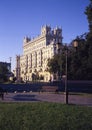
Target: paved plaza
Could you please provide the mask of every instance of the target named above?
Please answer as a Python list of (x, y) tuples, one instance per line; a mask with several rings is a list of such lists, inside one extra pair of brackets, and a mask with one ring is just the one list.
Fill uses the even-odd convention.
[[(20, 93), (16, 93), (16, 92), (14, 93), (10, 93), (4, 94), (4, 99), (3, 101), (0, 97), (0, 102), (55, 102), (64, 104), (65, 102), (65, 95), (62, 93), (57, 94), (53, 93), (48, 93), (42, 92), (44, 93), (40, 92), (42, 93), (36, 92), (31, 92), (25, 93), (27, 92)], [(76, 94), (69, 94), (68, 97), (69, 104), (79, 105), (88, 106), (92, 106), (92, 97), (91, 93), (90, 95), (86, 94), (88, 95)]]

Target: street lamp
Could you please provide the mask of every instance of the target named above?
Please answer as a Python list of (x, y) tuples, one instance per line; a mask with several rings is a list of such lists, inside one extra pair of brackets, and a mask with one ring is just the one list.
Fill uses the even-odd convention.
[(67, 60), (68, 50), (66, 45), (66, 49), (64, 53), (65, 55), (65, 75), (62, 76), (62, 77), (64, 80), (64, 88), (65, 86), (64, 98), (65, 104), (68, 104), (68, 92), (67, 79)]
[[(65, 56), (65, 103), (68, 104), (68, 92), (67, 79), (67, 59), (68, 51), (66, 47)], [(78, 40), (75, 39), (73, 42), (73, 45), (76, 49), (77, 51), (78, 44)]]
[(76, 38), (73, 42), (73, 47), (76, 48), (77, 51), (78, 44), (78, 40)]
[[(62, 76), (62, 77), (64, 80), (64, 84), (65, 88), (64, 97), (65, 104), (68, 104), (68, 92), (67, 79), (67, 61), (68, 49), (66, 48), (64, 55), (65, 53), (65, 75)], [(67, 47), (67, 46), (66, 45), (66, 47)]]
[(73, 45), (76, 49), (78, 46), (78, 41), (76, 40), (73, 41)]
[(66, 48), (65, 55), (65, 63), (66, 61), (65, 68), (65, 103), (68, 104), (68, 92), (67, 79), (67, 56), (68, 52)]

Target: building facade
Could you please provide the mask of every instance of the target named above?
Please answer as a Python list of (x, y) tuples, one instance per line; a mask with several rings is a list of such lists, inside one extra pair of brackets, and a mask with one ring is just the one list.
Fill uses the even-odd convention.
[(59, 50), (62, 45), (62, 29), (57, 27), (55, 29), (51, 29), (51, 27), (46, 25), (41, 28), (41, 34), (37, 37), (31, 40), (29, 37), (24, 37), (23, 44), (23, 55), (19, 56), (21, 55), (16, 56), (16, 76), (18, 80), (22, 79), (24, 81), (31, 81), (37, 79), (41, 79), (47, 82), (51, 79), (50, 78), (54, 79), (53, 75), (48, 72), (48, 66), (47, 68), (48, 59), (52, 58)]

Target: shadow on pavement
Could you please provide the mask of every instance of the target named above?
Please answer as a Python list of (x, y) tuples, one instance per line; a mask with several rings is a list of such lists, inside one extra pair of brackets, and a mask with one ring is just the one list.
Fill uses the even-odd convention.
[(12, 98), (16, 101), (39, 101), (41, 100), (37, 100), (35, 97), (35, 95), (29, 95), (19, 94), (15, 96)]

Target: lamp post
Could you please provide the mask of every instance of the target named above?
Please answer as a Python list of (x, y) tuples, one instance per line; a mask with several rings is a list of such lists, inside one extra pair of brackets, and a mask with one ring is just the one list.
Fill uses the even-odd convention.
[(77, 50), (78, 44), (78, 40), (76, 38), (73, 42), (74, 49), (75, 47)]
[(62, 77), (64, 80), (64, 88), (65, 86), (64, 98), (65, 104), (68, 104), (68, 92), (67, 79), (67, 58), (68, 52), (67, 47), (66, 45), (66, 49), (64, 53), (65, 55), (65, 75), (62, 76)]
[[(65, 104), (68, 104), (68, 91), (67, 78), (67, 60), (68, 50), (66, 48), (65, 55)], [(76, 49), (77, 51), (78, 44), (78, 40), (76, 38), (73, 42), (73, 45)]]
[(65, 55), (65, 59), (66, 59), (65, 63), (66, 61), (65, 68), (65, 103), (68, 104), (68, 92), (67, 79), (67, 56), (68, 52), (66, 48)]

